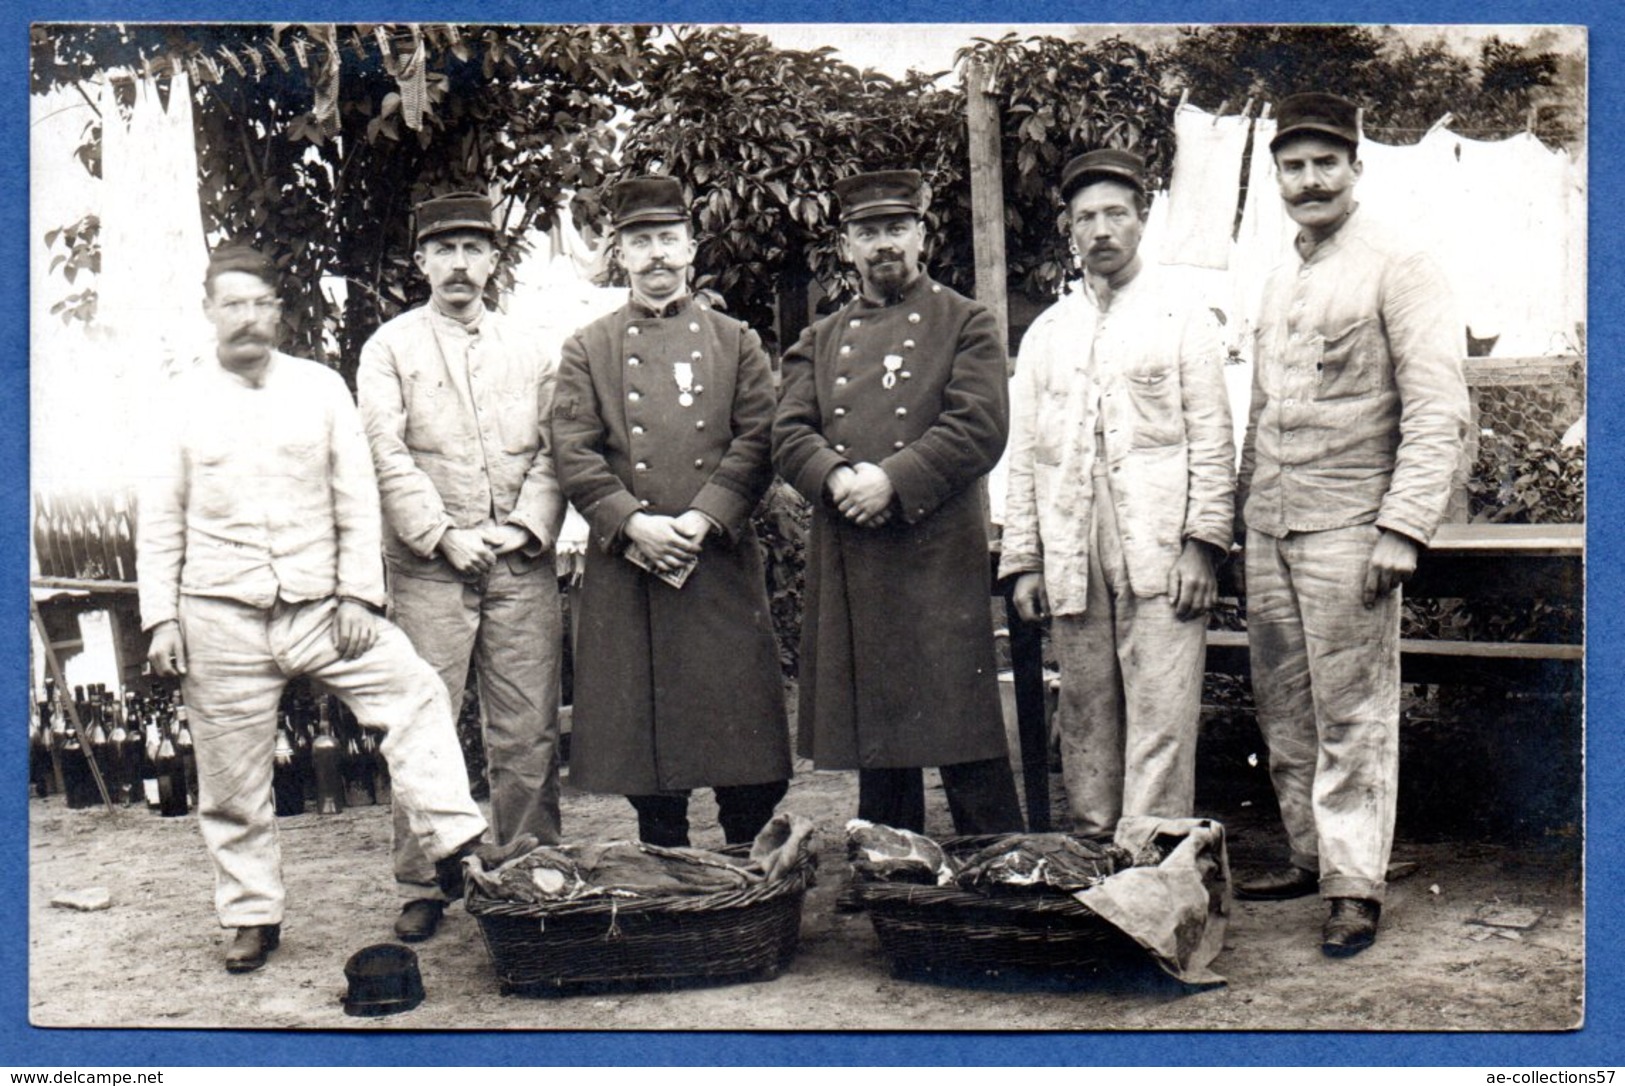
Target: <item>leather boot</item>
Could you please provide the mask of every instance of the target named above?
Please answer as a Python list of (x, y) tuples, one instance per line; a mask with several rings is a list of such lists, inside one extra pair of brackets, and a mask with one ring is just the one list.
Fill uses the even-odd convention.
[(256, 970), (265, 964), (269, 953), (280, 945), (280, 924), (238, 927), (233, 941), (225, 956), (225, 966), (229, 973), (244, 973)]
[(1357, 898), (1331, 898), (1330, 903), (1330, 914), (1324, 926), (1322, 949), (1327, 956), (1344, 957), (1353, 955), (1372, 945), (1375, 941), (1381, 906), (1378, 902)]
[(540, 843), (535, 836), (527, 833), (521, 835), (506, 845), (483, 844), (480, 838), (471, 839), (460, 846), (449, 855), (435, 862), (436, 884), (448, 901), (460, 900), (463, 896), (464, 876), (464, 860), (477, 857), (486, 871), (491, 872), (509, 860), (534, 850)]
[(417, 899), (406, 903), (394, 924), (395, 935), (404, 942), (413, 943), (427, 940), (435, 934), (442, 919), (446, 903), (436, 899)]
[(1237, 883), (1233, 891), (1236, 897), (1243, 900), (1288, 900), (1317, 893), (1319, 886), (1318, 874), (1292, 864), (1284, 870), (1274, 871)]

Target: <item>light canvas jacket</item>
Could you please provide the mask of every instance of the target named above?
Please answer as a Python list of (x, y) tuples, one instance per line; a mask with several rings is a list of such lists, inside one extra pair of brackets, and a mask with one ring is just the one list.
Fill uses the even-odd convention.
[(1294, 254), (1272, 272), (1265, 289), (1256, 334), (1254, 382), (1240, 474), (1241, 507), (1247, 527), (1275, 537), (1374, 522), (1424, 545), (1431, 541), (1448, 503), (1470, 413), (1462, 365), (1464, 328), (1443, 275), (1428, 254), (1357, 209), (1340, 229), (1303, 259)]
[(1100, 428), (1131, 590), (1140, 598), (1165, 594), (1167, 578), (1187, 539), (1193, 538), (1227, 550), (1232, 531), (1235, 454), (1215, 315), (1165, 270), (1149, 264), (1102, 309), (1088, 290), (1077, 290), (1043, 312), (1024, 336), (1012, 388), (1012, 420), (1000, 575), (1042, 571), (1052, 613), (1073, 616), (1086, 611), (1090, 546), (1093, 542), (1093, 474), (1096, 457), (1096, 429)]
[(144, 630), (176, 618), (180, 595), (225, 598), (261, 608), (343, 595), (381, 608), (384, 601), (383, 569), (379, 556), (380, 526), (374, 473), (360, 419), (342, 379), (327, 367), (276, 352), (257, 388), (209, 358), (172, 379), (149, 435), (150, 458), (142, 475), (137, 533), (139, 602)]
[(402, 314), (380, 327), (363, 347), (357, 378), (359, 403), (372, 450), (386, 525), (385, 552), (392, 569), (427, 579), (454, 580), (459, 576), (436, 548), (447, 528), (472, 529), (490, 521), (528, 528), (538, 542), (504, 557), (513, 572), (525, 572), (543, 561), (563, 521), (564, 503), (552, 461), (550, 428), (556, 361), (533, 340), (517, 333), (495, 312), (483, 313), (473, 334), (428, 304)]

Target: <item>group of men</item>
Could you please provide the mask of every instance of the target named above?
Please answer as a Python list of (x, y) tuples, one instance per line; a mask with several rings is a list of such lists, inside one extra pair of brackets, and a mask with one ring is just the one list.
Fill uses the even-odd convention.
[[(499, 257), (489, 201), (476, 193), (433, 198), (416, 209), (415, 257), (432, 297), (381, 327), (362, 349), (357, 409), (336, 373), (277, 351), (276, 270), (254, 250), (225, 246), (211, 256), (203, 305), (217, 332), (216, 357), (176, 379), (141, 502), (139, 592), (155, 672), (180, 676), (198, 748), (200, 825), (214, 864), (228, 970), (255, 970), (278, 945), (284, 906), (270, 780), (277, 702), (288, 678), (308, 674), (377, 730), (394, 778), (394, 870), (404, 901), (395, 932), (408, 942), (431, 937), (471, 855), (488, 863), (561, 837), (557, 705), (561, 630), (552, 552), (568, 499), (588, 522), (592, 541), (576, 606), (571, 783), (628, 797), (645, 843), (687, 845), (689, 792), (712, 787), (727, 841), (751, 841), (786, 793), (792, 757), (753, 511), (777, 473), (811, 503), (796, 745), (821, 768), (858, 770), (860, 818), (924, 831), (923, 767), (938, 767), (958, 834), (1022, 829), (997, 690), (982, 479), (1010, 448), (1002, 566), (1022, 618), (1048, 620), (1063, 679), (1058, 721), (1075, 832), (1109, 835), (1123, 814), (1190, 816), (1205, 625), (1238, 510), (1235, 457), (1214, 316), (1138, 254), (1148, 203), (1145, 165), (1133, 152), (1101, 148), (1072, 159), (1061, 175), (1065, 227), (1084, 280), (1027, 331), (1012, 384), (996, 317), (923, 272), (928, 192), (914, 170), (858, 174), (836, 183), (841, 252), (861, 280), (859, 296), (809, 327), (783, 357), (779, 395), (758, 335), (690, 291), (695, 239), (679, 181), (636, 177), (609, 190), (613, 250), (631, 288), (628, 303), (571, 336), (557, 361), (484, 302)], [(1358, 132), (1352, 105), (1319, 93), (1284, 100), (1272, 148), (1299, 255), (1271, 279), (1257, 336), (1254, 399), (1239, 475), (1257, 700), (1292, 851), (1287, 871), (1240, 885), (1243, 896), (1285, 898), (1318, 890), (1333, 902), (1322, 940), (1328, 954), (1354, 953), (1374, 940), (1393, 821), (1398, 709), (1398, 588), (1442, 515), (1467, 409), (1448, 298), (1428, 258), (1389, 241), (1354, 212)], [(473, 664), (492, 796), (489, 827), (470, 795), (454, 721)]]
[(1287, 866), (1237, 884), (1241, 898), (1279, 901), (1317, 892), (1330, 901), (1321, 946), (1332, 957), (1357, 953), (1375, 942), (1393, 834), (1398, 770), (1400, 586), (1444, 517), (1468, 421), (1460, 329), (1447, 288), (1429, 256), (1359, 213), (1353, 190), (1361, 171), (1357, 107), (1334, 95), (1307, 92), (1281, 101), (1271, 148), (1285, 210), (1298, 227), (1294, 250), (1267, 280), (1253, 344), (1254, 377), (1247, 430), (1237, 474), (1214, 314), (1137, 254), (1148, 209), (1143, 162), (1129, 151), (1096, 150), (1070, 161), (1062, 174), (1065, 228), (1084, 271), (1082, 288), (1044, 312), (1027, 332), (1018, 358), (1001, 565), (1023, 619), (1048, 618), (1062, 685), (1057, 711), (1066, 790), (1076, 831), (1108, 834), (1123, 814), (1190, 815), (1207, 612), (1216, 595), (1214, 568), (1241, 541), (1254, 695), (1290, 849)]

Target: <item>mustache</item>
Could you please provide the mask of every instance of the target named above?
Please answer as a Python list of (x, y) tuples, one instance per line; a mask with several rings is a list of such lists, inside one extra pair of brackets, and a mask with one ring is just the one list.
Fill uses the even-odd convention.
[(1311, 202), (1330, 200), (1335, 194), (1329, 191), (1316, 189), (1303, 192), (1294, 197), (1289, 201), (1295, 206)]
[(267, 344), (271, 343), (271, 337), (262, 334), (254, 329), (244, 329), (230, 335), (227, 342), (234, 345), (251, 343), (258, 344)]

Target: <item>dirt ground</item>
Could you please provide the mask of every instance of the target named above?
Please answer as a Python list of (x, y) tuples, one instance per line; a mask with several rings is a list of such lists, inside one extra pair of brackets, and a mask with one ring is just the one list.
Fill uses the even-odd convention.
[[(1333, 961), (1318, 950), (1322, 902), (1234, 903), (1224, 951), (1213, 965), (1229, 984), (1191, 992), (1149, 964), (1086, 981), (958, 986), (893, 978), (867, 916), (834, 910), (847, 875), (839, 829), (856, 807), (855, 775), (816, 771), (802, 764), (783, 807), (817, 820), (822, 832), (820, 880), (805, 899), (799, 954), (782, 976), (768, 982), (536, 998), (500, 995), (477, 922), (457, 906), (434, 939), (417, 947), (427, 999), (413, 1012), (372, 1020), (343, 1014), (344, 961), (362, 946), (389, 940), (396, 907), (389, 875), (389, 820), (385, 806), (355, 806), (338, 815), (309, 814), (279, 819), (289, 903), (282, 948), (254, 975), (229, 976), (220, 963), (229, 936), (213, 920), (211, 871), (194, 818), (160, 818), (145, 811), (67, 810), (58, 796), (30, 800), (29, 1020), (36, 1026), (313, 1029), (806, 1030), (1566, 1030), (1583, 1023), (1584, 935), (1579, 849), (1574, 838), (1546, 833), (1515, 842), (1479, 834), (1408, 833), (1403, 819), (1394, 859), (1416, 863), (1415, 872), (1391, 885), (1378, 944), (1356, 958)], [(1204, 788), (1197, 813), (1225, 822), (1232, 869), (1244, 874), (1285, 855), (1277, 817), (1257, 769), (1250, 785)], [(571, 840), (614, 839), (635, 835), (635, 821), (623, 799), (577, 793), (565, 785), (565, 820)], [(112, 908), (81, 913), (51, 906), (53, 896), (90, 887), (109, 890)], [(692, 803), (697, 846), (721, 845), (708, 792)], [(1538, 918), (1525, 931), (1476, 923), (1493, 911), (1517, 909)], [(932, 773), (927, 831), (950, 833), (945, 801)], [(1216, 753), (1205, 734), (1200, 780), (1214, 780)], [(1050, 776), (1059, 814), (1061, 778)]]

